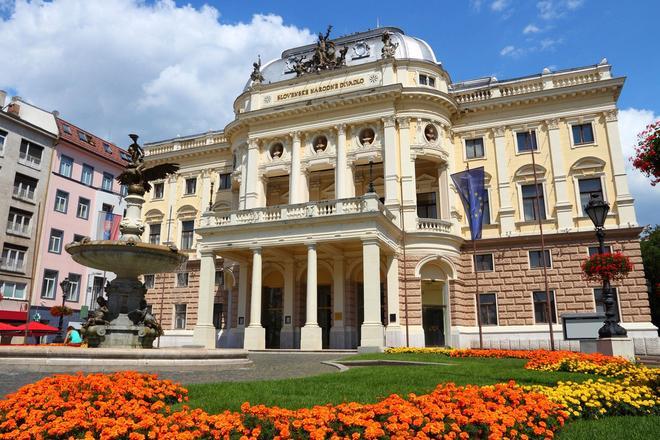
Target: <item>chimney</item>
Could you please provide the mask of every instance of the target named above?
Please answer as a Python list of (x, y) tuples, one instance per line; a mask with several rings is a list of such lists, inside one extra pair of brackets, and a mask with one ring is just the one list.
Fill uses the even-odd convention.
[(0, 109), (4, 108), (4, 106), (6, 99), (7, 94), (4, 90), (0, 90)]

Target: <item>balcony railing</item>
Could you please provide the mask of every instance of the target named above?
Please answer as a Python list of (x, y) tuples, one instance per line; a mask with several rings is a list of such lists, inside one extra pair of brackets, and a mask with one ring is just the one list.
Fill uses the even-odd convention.
[(13, 189), (13, 196), (20, 199), (32, 201), (34, 200), (34, 190), (29, 188), (30, 187), (24, 187), (14, 186)]
[(417, 229), (420, 231), (451, 233), (451, 222), (445, 220), (429, 218), (417, 218)]
[(40, 169), (41, 167), (42, 158), (37, 156), (32, 155), (21, 152), (19, 155), (19, 159), (18, 162), (20, 163), (36, 169)]
[(25, 262), (20, 260), (4, 258), (0, 258), (0, 269), (8, 271), (17, 272), (24, 272)]
[(200, 227), (228, 226), (260, 223), (295, 219), (316, 218), (373, 212), (380, 212), (391, 221), (396, 217), (389, 211), (384, 206), (376, 197), (365, 196), (354, 198), (318, 201), (299, 204), (283, 205), (230, 212), (224, 215), (211, 215), (203, 216), (200, 221)]

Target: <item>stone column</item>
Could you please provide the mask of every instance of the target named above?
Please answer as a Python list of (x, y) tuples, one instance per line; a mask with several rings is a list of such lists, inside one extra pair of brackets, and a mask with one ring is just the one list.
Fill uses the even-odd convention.
[(512, 205), (512, 195), (510, 185), (510, 178), (507, 165), (507, 161), (505, 131), (505, 127), (498, 127), (493, 130), (495, 145), (497, 172), (498, 190), (500, 205), (499, 215), (500, 217), (500, 232), (502, 236), (507, 236), (515, 231), (514, 216), (514, 209)]
[(253, 253), (252, 280), (250, 306), (250, 320), (249, 325), (245, 330), (245, 335), (244, 348), (250, 350), (261, 350), (265, 349), (265, 330), (262, 326), (261, 321), (262, 278), (262, 248), (254, 248)]
[(416, 229), (416, 221), (417, 217), (416, 206), (415, 164), (414, 159), (411, 155), (410, 140), (410, 118), (398, 118), (399, 130), (400, 159), (401, 165), (401, 185), (403, 193), (401, 196), (404, 214), (405, 225), (405, 229), (409, 231)]
[(344, 259), (342, 255), (338, 255), (334, 257), (333, 266), (333, 323), (330, 332), (330, 348), (341, 349), (346, 348), (344, 322), (344, 285), (345, 281), (344, 270)]
[(449, 175), (448, 164), (445, 162), (438, 167), (439, 202), (440, 204), (438, 212), (439, 218), (447, 221), (451, 221), (451, 214), (449, 182)]
[(215, 275), (215, 257), (214, 252), (202, 251), (200, 261), (200, 277), (198, 295), (198, 310), (197, 321), (194, 328), (193, 337), (193, 344), (201, 346), (208, 349), (212, 349), (216, 348), (216, 330), (213, 324), (213, 310), (215, 291), (215, 285), (214, 281)]
[(636, 214), (633, 203), (635, 201), (629, 191), (627, 176), (625, 169), (625, 161), (621, 145), (618, 123), (618, 110), (614, 109), (604, 113), (604, 117), (606, 124), (606, 129), (612, 164), (612, 168), (614, 179), (614, 187), (616, 195), (614, 204), (618, 215), (618, 223), (622, 225), (637, 226)]
[(317, 259), (316, 244), (308, 244), (307, 274), (306, 315), (306, 321), (304, 326), (301, 330), (301, 350), (322, 350), (322, 330), (319, 326), (317, 316), (318, 312), (317, 303)]
[(381, 319), (380, 270), (380, 251), (377, 239), (367, 239), (363, 241), (363, 271), (364, 321), (361, 327), (361, 338), (359, 350), (363, 351), (381, 351), (384, 344), (384, 331)]
[(248, 263), (241, 262), (239, 266), (238, 296), (237, 305), (237, 325), (234, 339), (236, 345), (241, 349), (244, 345), (244, 336), (247, 319), (246, 312), (248, 285)]
[[(384, 130), (384, 144), (383, 149), (384, 153), (383, 166), (384, 171), (385, 203), (386, 207), (398, 206), (400, 202), (399, 191), (399, 176), (397, 158), (396, 131), (394, 117), (387, 117), (382, 119)], [(396, 208), (391, 210), (393, 213), (399, 211)]]
[[(285, 261), (283, 307), (283, 325), (280, 334), (280, 348), (294, 348), (293, 310), (294, 285), (295, 279), (294, 262), (293, 260)], [(290, 317), (287, 324), (286, 317)]]
[(247, 155), (246, 172), (242, 177), (245, 185), (245, 204), (244, 209), (250, 209), (258, 207), (259, 199), (259, 183), (258, 170), (260, 150), (258, 141), (255, 139), (249, 139)]
[(566, 170), (563, 159), (563, 154), (561, 145), (559, 125), (559, 119), (545, 120), (548, 131), (549, 144), (553, 176), (553, 183), (555, 191), (556, 201), (557, 224), (560, 231), (565, 232), (573, 228), (572, 209), (573, 207), (570, 201), (568, 191)]
[(386, 339), (386, 345), (389, 347), (404, 346), (405, 340), (400, 323), (400, 311), (399, 280), (399, 273), (398, 260), (397, 255), (387, 255), (387, 316)]
[(300, 132), (294, 132), (292, 135), (291, 158), (291, 164), (289, 180), (289, 204), (294, 204), (303, 202), (300, 196), (301, 164), (300, 162), (301, 158), (301, 143)]
[(337, 131), (337, 145), (336, 156), (335, 179), (335, 199), (349, 198), (347, 190), (348, 187), (347, 182), (347, 166), (346, 143), (346, 124), (341, 124), (335, 127)]

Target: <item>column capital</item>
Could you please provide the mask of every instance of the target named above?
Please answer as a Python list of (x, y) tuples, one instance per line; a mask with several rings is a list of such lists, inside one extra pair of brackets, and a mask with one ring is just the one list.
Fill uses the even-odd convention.
[(262, 250), (262, 247), (260, 246), (255, 246), (250, 248), (252, 250), (253, 254), (261, 254)]
[(259, 148), (260, 140), (256, 138), (249, 138), (248, 141), (248, 149), (257, 149)]
[(604, 116), (606, 122), (614, 122), (618, 120), (618, 109), (614, 109), (603, 112), (603, 118)]
[(307, 245), (308, 250), (316, 250), (317, 243), (315, 242), (309, 242), (305, 244)]
[(560, 118), (553, 118), (552, 119), (548, 119), (544, 121), (548, 130), (552, 130), (560, 128), (559, 127)]
[(495, 137), (503, 137), (505, 133), (506, 127), (507, 126), (497, 126), (499, 127), (494, 127), (491, 129), (494, 136)]
[(377, 237), (366, 237), (361, 240), (363, 245), (379, 245), (379, 241)]
[(410, 125), (410, 118), (408, 117), (401, 117), (396, 119), (400, 129), (409, 129)]
[(394, 127), (396, 122), (396, 118), (394, 115), (390, 115), (382, 118), (381, 119), (385, 128), (389, 128)]
[(337, 130), (337, 134), (341, 136), (346, 134), (346, 124), (342, 123), (343, 124), (338, 124), (334, 126), (334, 129)]
[(301, 135), (302, 135), (301, 131), (294, 131), (289, 134), (289, 135), (295, 143), (295, 141), (300, 141), (301, 139)]
[(198, 252), (200, 252), (200, 256), (203, 258), (213, 257), (214, 259), (216, 255), (214, 251), (206, 249), (202, 249)]

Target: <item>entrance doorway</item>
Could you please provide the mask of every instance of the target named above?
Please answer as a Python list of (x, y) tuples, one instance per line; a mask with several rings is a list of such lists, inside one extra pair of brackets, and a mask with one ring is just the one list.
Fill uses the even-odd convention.
[(425, 346), (445, 346), (445, 309), (444, 294), (445, 282), (434, 280), (422, 280), (422, 322), (425, 340)]
[(330, 331), (332, 324), (332, 291), (330, 285), (317, 285), (317, 315), (318, 323), (322, 330), (322, 348), (325, 349), (329, 348), (330, 342)]
[(283, 316), (283, 288), (278, 288), (264, 287), (262, 291), (262, 325), (265, 329), (265, 344), (266, 348), (280, 348), (280, 334), (282, 326)]

